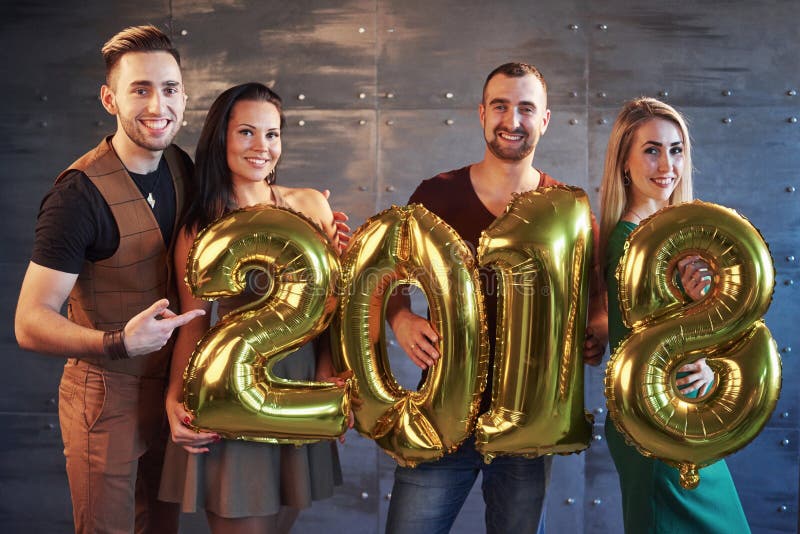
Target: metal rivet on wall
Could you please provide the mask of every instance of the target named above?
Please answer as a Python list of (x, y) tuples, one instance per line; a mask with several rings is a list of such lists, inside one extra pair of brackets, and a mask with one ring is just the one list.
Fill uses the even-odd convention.
[(568, 505), (572, 505), (575, 503), (575, 499), (572, 497), (568, 497), (565, 501), (566, 504)]
[(298, 127), (299, 126), (305, 126), (306, 123), (304, 119), (303, 121), (302, 119), (297, 122)]
[(579, 95), (580, 94), (576, 91), (571, 91), (569, 95), (572, 98), (577, 98)]
[(306, 97), (305, 94), (301, 93), (297, 95), (297, 99), (301, 101), (305, 100)]
[(601, 91), (597, 93), (597, 97), (601, 98), (605, 98), (607, 97), (607, 93), (603, 91)]
[(669, 96), (669, 92), (666, 90), (661, 90), (658, 92), (658, 96), (661, 97), (667, 97)]
[(450, 92), (448, 92), (444, 95), (446, 99), (453, 99), (454, 97), (454, 93)]
[(732, 122), (732, 118), (730, 117), (725, 117), (722, 119), (722, 123), (727, 124), (731, 124)]
[(728, 89), (726, 89), (721, 91), (721, 95), (727, 97), (732, 96), (732, 91)]
[(784, 281), (784, 285), (788, 286), (792, 286), (794, 283), (795, 282), (791, 279), (789, 279)]
[(790, 440), (788, 439), (782, 439), (780, 443), (782, 447), (788, 447), (790, 444)]
[(389, 185), (385, 187), (385, 191), (388, 192), (395, 192), (396, 188), (393, 185)]
[(182, 36), (184, 36), (188, 35), (188, 30), (184, 29), (183, 28), (180, 32), (181, 37)]
[(784, 346), (782, 350), (783, 353), (788, 353), (792, 352), (792, 347), (790, 346)]
[(592, 504), (595, 506), (598, 506), (602, 504), (602, 500), (600, 498), (596, 498), (592, 500)]
[(604, 408), (602, 407), (598, 407), (593, 411), (597, 414), (603, 414), (604, 412)]
[(53, 397), (52, 397), (48, 399), (47, 404), (54, 405), (56, 404), (56, 399)]
[(783, 418), (785, 419), (789, 417), (790, 413), (787, 411), (781, 413), (781, 418)]
[(445, 126), (446, 125), (451, 126), (454, 124), (454, 120), (449, 118), (444, 121)]
[(361, 496), (362, 500), (365, 500), (369, 498), (369, 493), (365, 491), (362, 491)]
[(569, 120), (569, 124), (571, 125), (575, 125), (579, 124), (579, 120), (577, 119), (573, 118)]
[(360, 99), (365, 99), (366, 97), (366, 93), (362, 92), (358, 95), (359, 100)]
[(608, 30), (608, 26), (605, 24), (599, 24), (598, 23), (597, 28), (602, 31), (606, 31)]
[(46, 429), (50, 430), (54, 430), (55, 428), (55, 424), (53, 423), (49, 423), (46, 425)]
[(384, 499), (387, 500), (391, 500), (392, 494), (390, 491), (389, 493), (385, 494)]
[(797, 117), (793, 116), (787, 118), (787, 122), (792, 123), (797, 123), (798, 121)]
[(577, 24), (569, 24), (568, 27), (568, 29), (572, 31), (576, 31), (579, 29), (579, 25)]
[(395, 124), (395, 121), (390, 119), (391, 120), (387, 120), (385, 124), (389, 126), (391, 126)]
[(597, 120), (597, 124), (602, 125), (604, 125), (608, 123), (608, 120), (605, 118), (601, 118)]
[(358, 30), (358, 32), (363, 34), (364, 32), (365, 34), (366, 30), (364, 27), (359, 27)]
[(367, 124), (367, 121), (363, 119), (360, 119), (358, 122), (359, 125), (363, 125), (362, 126)]
[(390, 99), (391, 99), (395, 98), (395, 94), (391, 92), (387, 92), (385, 95), (385, 98)]
[(593, 440), (598, 441), (602, 441), (603, 438), (602, 435), (601, 435), (598, 434), (593, 436)]
[(188, 125), (188, 121), (184, 120), (182, 122), (182, 126), (186, 126)]
[(795, 89), (791, 89), (786, 92), (787, 96), (791, 96), (792, 97), (797, 95), (797, 91)]
[(395, 28), (388, 28), (387, 31), (389, 33), (393, 33), (395, 32)]
[(41, 95), (40, 98), (41, 101), (46, 102), (48, 101), (48, 96), (46, 95)]
[(46, 121), (42, 121), (39, 123), (40, 127), (44, 128), (48, 127), (48, 122)]
[(794, 193), (795, 191), (795, 187), (793, 186), (787, 186), (785, 190), (789, 193)]
[(785, 505), (780, 505), (777, 509), (778, 512), (784, 512), (788, 511), (788, 507)]
[(795, 256), (791, 255), (785, 257), (786, 261), (790, 262), (794, 262), (795, 260)]
[(358, 185), (358, 190), (362, 192), (364, 192), (368, 191), (368, 187), (363, 185), (359, 186)]

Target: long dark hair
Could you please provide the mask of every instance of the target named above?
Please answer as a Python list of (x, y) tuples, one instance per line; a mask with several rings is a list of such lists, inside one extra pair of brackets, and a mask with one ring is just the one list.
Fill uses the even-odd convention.
[(235, 104), (240, 101), (260, 101), (272, 103), (279, 112), (281, 130), (285, 125), (285, 118), (282, 108), (282, 100), (275, 92), (261, 83), (249, 82), (228, 89), (219, 95), (210, 108), (205, 120), (196, 149), (194, 178), (180, 223), (188, 234), (203, 228), (225, 213), (233, 197), (233, 187), (227, 161), (227, 132), (231, 112)]

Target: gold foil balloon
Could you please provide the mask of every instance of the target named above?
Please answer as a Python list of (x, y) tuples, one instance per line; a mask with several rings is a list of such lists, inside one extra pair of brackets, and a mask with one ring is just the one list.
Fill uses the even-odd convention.
[(476, 432), (476, 445), (487, 461), (500, 454), (535, 456), (551, 453), (570, 453), (588, 448), (593, 418), (584, 411), (583, 379), (583, 347), (586, 325), (589, 274), (592, 245), (592, 227), (589, 201), (582, 189), (558, 186), (534, 191), (516, 197), (506, 208), (506, 212), (482, 234), (477, 257), (482, 266), (492, 266), (499, 274), (498, 320), (491, 405), (489, 412), (479, 417)]
[(263, 296), (227, 314), (198, 343), (185, 373), (184, 400), (187, 409), (195, 415), (193, 425), (216, 432), (225, 437), (276, 443), (304, 443), (337, 436), (345, 432), (349, 401), (347, 388), (326, 383), (289, 380), (273, 375), (273, 366), (327, 328), (336, 307), (335, 290), (339, 274), (338, 256), (323, 234), (305, 217), (286, 209), (262, 206), (233, 212), (219, 219), (199, 234), (189, 255), (186, 280), (195, 296), (210, 299), (234, 296), (244, 292), (247, 273), (256, 269), (266, 273)]
[[(774, 269), (768, 249), (757, 229), (731, 209), (697, 201), (663, 209), (642, 223), (629, 237), (616, 275), (620, 286), (620, 304), (624, 322), (632, 331), (613, 353), (607, 369), (605, 387), (609, 412), (617, 427), (642, 454), (657, 457), (681, 470), (681, 486), (691, 489), (699, 483), (698, 469), (736, 451), (754, 439), (769, 419), (780, 393), (781, 365), (775, 342), (761, 319), (770, 303), (774, 286)], [(693, 303), (684, 298), (674, 274), (677, 261), (689, 255), (700, 255), (712, 268), (715, 280), (707, 297)], [(716, 375), (711, 392), (695, 400), (682, 395), (675, 384), (676, 369), (703, 356)]]
[[(477, 270), (470, 252), (454, 230), (420, 204), (406, 207), (393, 207), (371, 218), (357, 230), (342, 261), (344, 285), (339, 314), (334, 321), (334, 362), (339, 370), (352, 369), (355, 377), (353, 393), (364, 403), (355, 411), (355, 427), (362, 434), (373, 439), (400, 464), (411, 466), (438, 458), (453, 449), (471, 433), (486, 378), (488, 354)], [(419, 391), (408, 391), (397, 383), (391, 372), (385, 341), (385, 307), (388, 295), (400, 284), (414, 284), (421, 288), (428, 300), (431, 321), (440, 336), (440, 359), (428, 371), (426, 379)]]

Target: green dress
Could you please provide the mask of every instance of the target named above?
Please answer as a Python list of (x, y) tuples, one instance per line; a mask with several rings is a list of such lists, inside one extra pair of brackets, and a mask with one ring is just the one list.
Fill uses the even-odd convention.
[[(678, 470), (659, 460), (645, 457), (625, 442), (624, 436), (617, 430), (611, 418), (607, 417), (605, 423), (607, 442), (620, 478), (625, 532), (629, 534), (658, 533), (676, 533), (697, 534), (704, 533), (737, 534), (750, 532), (736, 489), (725, 461), (721, 460), (700, 470), (701, 483), (695, 490), (686, 490), (680, 486)], [(636, 227), (634, 223), (620, 221), (611, 234), (607, 249), (606, 276), (608, 290), (609, 326), (610, 345), (613, 351), (629, 333), (622, 320), (618, 299), (618, 286), (615, 276), (615, 270), (623, 254), (625, 240)]]

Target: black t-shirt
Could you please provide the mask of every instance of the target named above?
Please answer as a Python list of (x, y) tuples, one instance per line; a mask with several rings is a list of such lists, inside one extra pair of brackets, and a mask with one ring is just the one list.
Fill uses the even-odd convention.
[[(74, 170), (64, 176), (45, 196), (41, 204), (35, 231), (35, 238), (31, 261), (39, 265), (63, 272), (78, 274), (82, 269), (84, 261), (96, 262), (111, 257), (119, 247), (119, 232), (111, 210), (99, 191), (83, 172)], [(176, 198), (171, 173), (163, 155), (157, 170), (148, 174), (129, 173), (146, 200), (151, 193), (155, 202), (152, 208), (166, 246), (170, 245), (176, 216)], [(182, 151), (180, 155), (186, 159), (187, 168), (191, 169), (191, 159)]]

